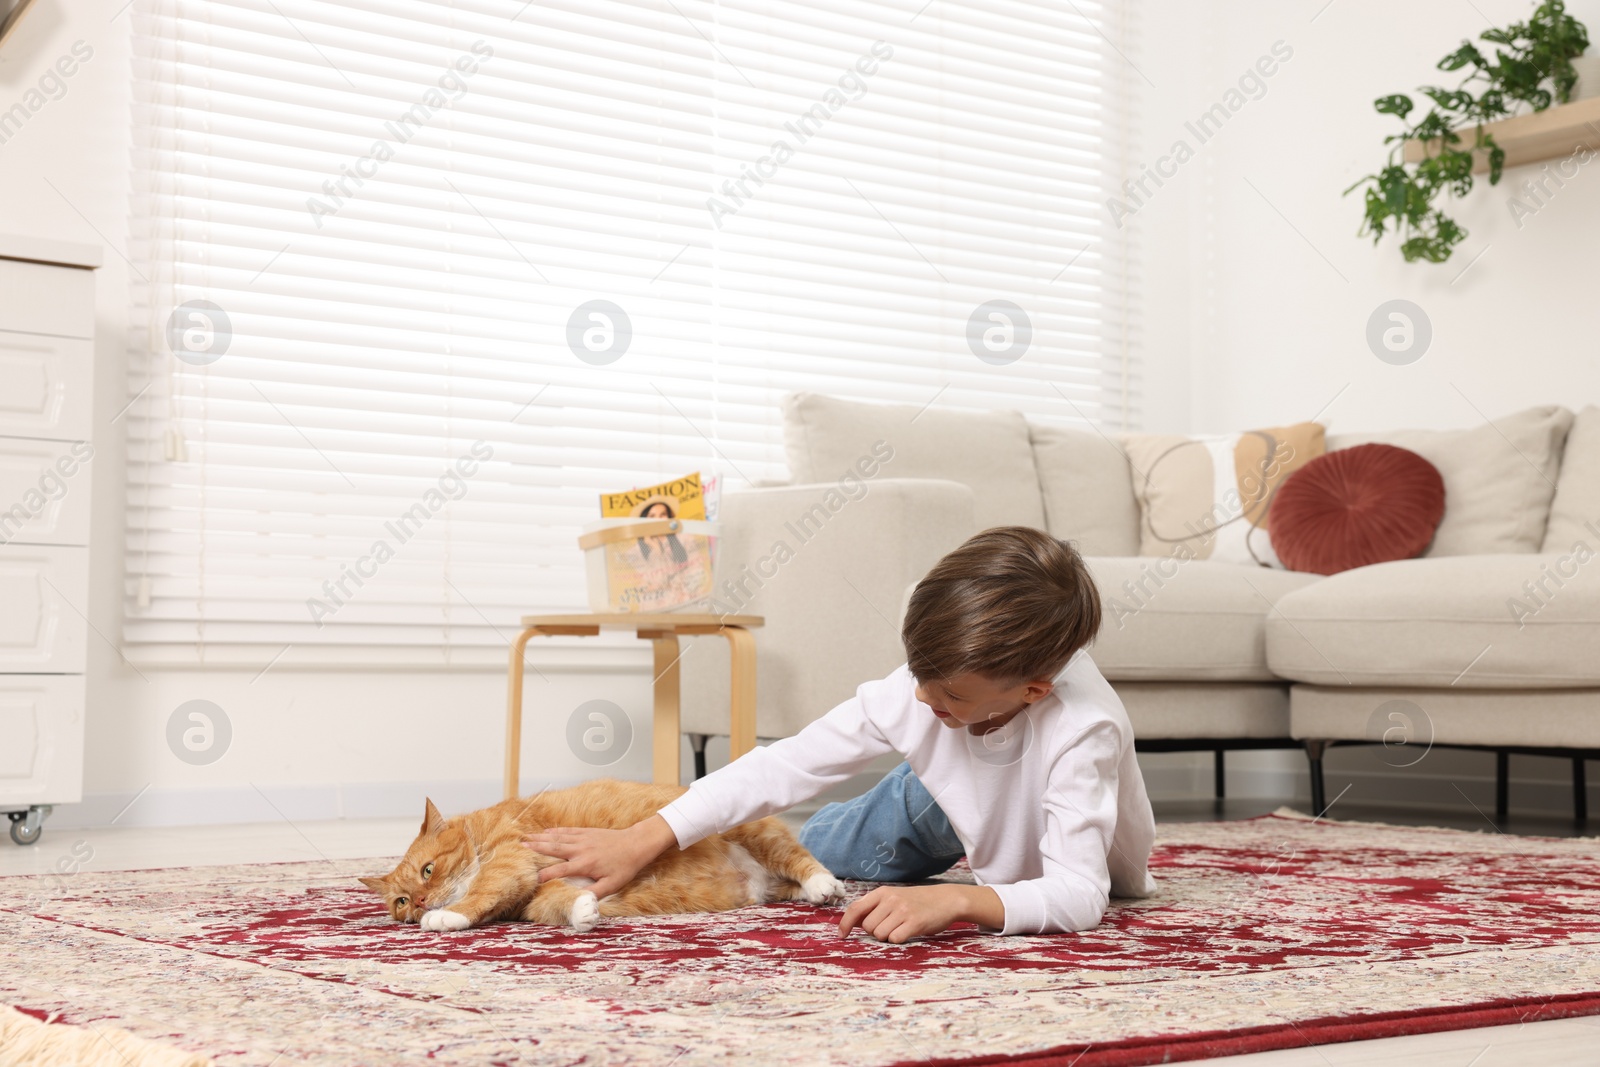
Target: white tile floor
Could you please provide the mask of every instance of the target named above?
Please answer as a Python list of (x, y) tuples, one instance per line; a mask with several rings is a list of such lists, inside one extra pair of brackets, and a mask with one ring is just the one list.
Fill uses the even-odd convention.
[[(417, 829), (416, 820), (408, 818), (170, 828), (115, 827), (87, 830), (51, 830), (48, 823), (40, 842), (24, 848), (0, 840), (0, 876), (52, 872), (63, 859), (79, 858), (81, 869), (102, 871), (173, 866), (391, 856), (400, 853)], [(1450, 1067), (1506, 1067), (1533, 1064), (1543, 1067), (1600, 1064), (1600, 1017), (1553, 1021), (1359, 1042), (1200, 1061), (1232, 1067), (1347, 1067), (1354, 1064), (1388, 1066), (1423, 1064)]]

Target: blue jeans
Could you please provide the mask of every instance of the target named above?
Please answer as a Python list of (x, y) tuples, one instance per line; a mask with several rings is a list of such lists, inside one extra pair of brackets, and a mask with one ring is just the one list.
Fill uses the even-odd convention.
[(925, 879), (949, 869), (965, 852), (948, 819), (908, 765), (904, 762), (866, 794), (848, 801), (827, 804), (805, 823), (799, 835), (800, 842), (836, 877), (867, 881), (906, 882)]

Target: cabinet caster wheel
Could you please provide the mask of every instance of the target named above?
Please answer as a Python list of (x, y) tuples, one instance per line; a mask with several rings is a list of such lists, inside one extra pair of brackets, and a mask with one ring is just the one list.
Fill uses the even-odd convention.
[(42, 834), (43, 823), (51, 810), (51, 806), (33, 806), (25, 812), (9, 812), (10, 824), (10, 836), (14, 843), (25, 846), (36, 843)]

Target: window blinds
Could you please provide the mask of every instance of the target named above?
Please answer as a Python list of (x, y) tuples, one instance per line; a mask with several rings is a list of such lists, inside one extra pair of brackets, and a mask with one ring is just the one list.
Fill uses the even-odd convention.
[(1139, 379), (1129, 330), (1126, 240), (1103, 206), (1121, 180), (1130, 67), (1117, 3), (777, 0), (136, 0), (135, 323), (131, 339), (126, 640), (144, 660), (260, 660), (293, 646), (296, 660), (390, 655), (412, 664), (466, 662), (502, 648), (520, 613), (584, 607), (577, 530), (597, 512), (597, 494), (696, 469), (720, 472), (730, 486), (785, 476), (777, 401), (794, 389), (872, 400), (1020, 410), (1045, 421), (1137, 424)]

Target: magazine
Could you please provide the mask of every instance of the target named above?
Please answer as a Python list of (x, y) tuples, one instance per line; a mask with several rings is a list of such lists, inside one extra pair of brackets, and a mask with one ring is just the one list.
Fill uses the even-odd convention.
[[(713, 538), (681, 531), (615, 542), (604, 546), (608, 601), (607, 611), (641, 613), (666, 611), (709, 599), (713, 591)], [(705, 521), (715, 518), (717, 480), (714, 476), (703, 485), (698, 471), (657, 485), (600, 495), (602, 518), (675, 519), (686, 521)]]

